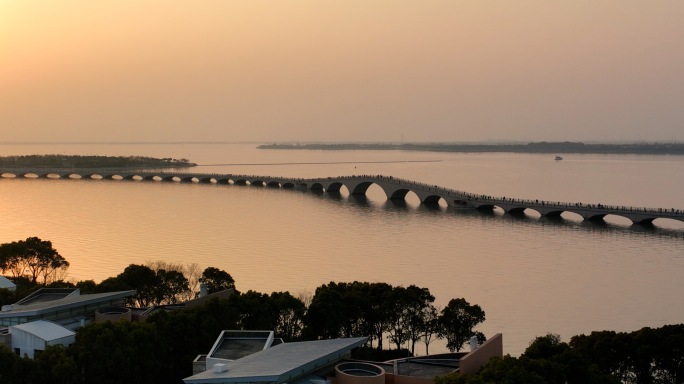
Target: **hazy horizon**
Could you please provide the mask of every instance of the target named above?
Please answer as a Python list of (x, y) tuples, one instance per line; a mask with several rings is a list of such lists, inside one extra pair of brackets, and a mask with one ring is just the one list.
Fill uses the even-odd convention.
[(190, 143), (207, 142), (240, 143), (297, 142), (420, 143), (512, 143), (573, 141), (610, 143), (684, 142), (684, 109), (679, 104), (684, 98), (684, 52), (678, 47), (684, 39), (684, 3), (624, 1), (553, 3), (531, 0), (512, 2), (435, 0), (426, 2), (396, 0), (329, 2), (306, 0), (294, 2), (237, 1), (197, 3), (123, 0), (119, 2), (0, 0), (0, 143)]

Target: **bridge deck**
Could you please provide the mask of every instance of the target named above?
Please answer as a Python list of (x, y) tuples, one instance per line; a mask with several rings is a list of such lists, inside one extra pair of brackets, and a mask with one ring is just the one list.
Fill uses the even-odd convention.
[(17, 177), (56, 178), (77, 178), (92, 179), (97, 176), (103, 179), (151, 180), (190, 182), (209, 182), (245, 184), (338, 192), (343, 185), (349, 190), (350, 194), (364, 194), (372, 184), (380, 185), (389, 199), (403, 199), (409, 191), (415, 193), (423, 204), (435, 203), (442, 199), (446, 202), (448, 206), (483, 210), (498, 207), (509, 213), (520, 213), (527, 209), (532, 209), (546, 216), (558, 216), (563, 212), (573, 212), (588, 220), (601, 220), (607, 215), (615, 215), (625, 217), (635, 223), (648, 224), (659, 218), (666, 218), (684, 222), (684, 210), (672, 208), (656, 208), (561, 202), (510, 198), (481, 195), (389, 176), (377, 175), (360, 175), (320, 178), (293, 178), (270, 176), (177, 172), (161, 171), (142, 171), (119, 169), (69, 169), (34, 168), (30, 169), (8, 169), (0, 170), (1, 175), (13, 175)]

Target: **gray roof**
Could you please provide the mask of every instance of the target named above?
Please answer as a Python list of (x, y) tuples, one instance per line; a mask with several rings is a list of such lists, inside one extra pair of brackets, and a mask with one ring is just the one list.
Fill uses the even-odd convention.
[(5, 317), (30, 316), (39, 315), (65, 309), (114, 300), (120, 300), (126, 297), (134, 295), (136, 292), (134, 289), (129, 291), (125, 291), (91, 294), (75, 296), (71, 296), (55, 300), (42, 302), (38, 302), (26, 305), (19, 305), (15, 304), (11, 310), (0, 312), (0, 318)]
[(8, 289), (12, 288), (16, 288), (16, 286), (12, 281), (8, 279), (3, 276), (0, 276), (0, 288), (4, 288)]
[(212, 369), (184, 379), (185, 383), (221, 383), (270, 382), (281, 383), (295, 379), (342, 359), (354, 348), (366, 343), (366, 337), (356, 338), (322, 340), (279, 344), (273, 347), (255, 353), (231, 362), (226, 362), (227, 371), (215, 374)]
[(75, 336), (74, 332), (70, 330), (51, 322), (42, 320), (41, 320), (31, 322), (10, 327), (10, 334), (15, 329), (34, 335), (46, 341), (58, 340), (66, 337)]

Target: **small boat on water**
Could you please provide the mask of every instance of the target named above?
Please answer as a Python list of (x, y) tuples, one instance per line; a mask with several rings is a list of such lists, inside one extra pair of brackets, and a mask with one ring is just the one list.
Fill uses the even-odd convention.
[(563, 157), (559, 156), (557, 156), (556, 155), (555, 160), (560, 161), (558, 160), (563, 160)]

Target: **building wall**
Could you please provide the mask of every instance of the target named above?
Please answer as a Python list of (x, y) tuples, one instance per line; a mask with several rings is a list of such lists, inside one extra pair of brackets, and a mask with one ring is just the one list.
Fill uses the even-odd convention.
[(39, 350), (41, 351), (45, 350), (46, 345), (46, 341), (32, 334), (16, 329), (12, 328), (10, 332), (11, 332), (12, 345), (13, 349), (19, 349), (20, 356), (26, 355), (30, 358), (34, 358), (34, 351)]
[(39, 337), (12, 327), (10, 332), (12, 349), (19, 349), (20, 356), (26, 355), (30, 358), (35, 358), (35, 350), (44, 351), (48, 345), (62, 345), (66, 346), (75, 342), (75, 335), (70, 336), (60, 339), (52, 340), (48, 342)]
[(491, 358), (496, 356), (501, 357), (503, 356), (503, 351), (502, 334), (498, 333), (477, 348), (476, 350), (471, 352), (459, 360), (459, 372), (466, 374), (476, 374), (482, 366), (486, 365)]

